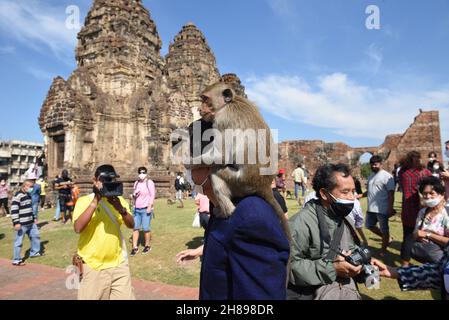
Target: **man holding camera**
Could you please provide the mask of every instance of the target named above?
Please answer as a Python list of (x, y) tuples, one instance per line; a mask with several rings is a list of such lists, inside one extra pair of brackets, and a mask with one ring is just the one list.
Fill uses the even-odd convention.
[(123, 184), (116, 181), (119, 177), (111, 165), (103, 165), (96, 169), (95, 176), (93, 180), (93, 193), (87, 196), (82, 197), (77, 201), (74, 212), (74, 228), (76, 233), (80, 234), (78, 245), (78, 254), (74, 257), (74, 261), (79, 261), (80, 274), (82, 278), (78, 295), (79, 300), (131, 300), (135, 299), (132, 287), (126, 247), (120, 228), (123, 223), (130, 229), (134, 229), (134, 220), (127, 202), (122, 196), (123, 192)]
[[(291, 269), (288, 291), (288, 300), (362, 300), (353, 278), (359, 277), (364, 282), (362, 271), (366, 269), (365, 265), (372, 263), (368, 252), (361, 250), (359, 246), (360, 242), (349, 219), (345, 219), (354, 208), (355, 198), (355, 185), (348, 166), (341, 164), (331, 164), (320, 167), (315, 174), (313, 181), (313, 187), (319, 199), (310, 201), (290, 222), (290, 226), (292, 234), (291, 259)], [(354, 260), (362, 260), (361, 265), (354, 263)], [(361, 255), (366, 261), (359, 259)]]

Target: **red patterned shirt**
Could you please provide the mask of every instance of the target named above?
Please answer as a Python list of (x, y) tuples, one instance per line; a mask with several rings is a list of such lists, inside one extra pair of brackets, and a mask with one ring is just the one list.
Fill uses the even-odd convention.
[(404, 226), (414, 228), (416, 224), (417, 217), (420, 210), (419, 185), (420, 182), (424, 177), (431, 176), (431, 172), (429, 170), (425, 169), (421, 171), (417, 169), (409, 169), (400, 173), (400, 182), (403, 193), (402, 216), (402, 222)]

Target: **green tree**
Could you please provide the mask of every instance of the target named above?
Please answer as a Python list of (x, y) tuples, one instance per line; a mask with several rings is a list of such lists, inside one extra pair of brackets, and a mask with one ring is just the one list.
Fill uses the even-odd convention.
[(371, 168), (369, 163), (366, 163), (361, 165), (361, 174), (363, 178), (368, 179), (368, 178), (371, 174), (372, 173)]

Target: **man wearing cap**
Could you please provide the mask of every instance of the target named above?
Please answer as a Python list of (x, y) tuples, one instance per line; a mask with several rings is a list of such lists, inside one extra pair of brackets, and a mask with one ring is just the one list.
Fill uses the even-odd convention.
[[(287, 266), (289, 254), (289, 243), (274, 209), (263, 199), (255, 196), (249, 196), (242, 199), (233, 199), (236, 208), (232, 216), (226, 219), (216, 217), (211, 210), (211, 217), (205, 235), (200, 282), (200, 300), (286, 300), (286, 290)], [(198, 190), (200, 188), (216, 208), (217, 204), (210, 177), (213, 166), (199, 162), (193, 161), (194, 165), (186, 165), (187, 169), (191, 170), (192, 179)], [(206, 130), (211, 129), (212, 125), (200, 119), (190, 126), (190, 147), (191, 153), (195, 159), (195, 150), (199, 148), (202, 155), (209, 142), (195, 139), (196, 135), (193, 130), (201, 130), (200, 138)], [(187, 260), (195, 257), (191, 254), (178, 260)], [(201, 253), (200, 247), (197, 252)]]
[(285, 169), (280, 169), (276, 178), (275, 177), (276, 185), (276, 186), (279, 192), (284, 198), (285, 200), (286, 196), (286, 184)]
[(134, 229), (134, 220), (127, 202), (122, 196), (104, 196), (103, 187), (106, 182), (115, 182), (119, 177), (112, 166), (104, 165), (97, 168), (93, 179), (94, 193), (80, 198), (76, 204), (73, 217), (75, 233), (80, 234), (78, 245), (78, 255), (82, 262), (82, 278), (78, 295), (78, 300), (134, 300), (135, 298), (132, 286), (126, 247), (120, 228), (123, 223), (130, 229)]

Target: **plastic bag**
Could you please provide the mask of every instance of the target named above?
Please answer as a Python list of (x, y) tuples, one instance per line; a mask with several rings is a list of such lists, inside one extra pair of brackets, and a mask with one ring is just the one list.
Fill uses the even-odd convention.
[(198, 210), (195, 214), (192, 225), (193, 228), (201, 228), (200, 221), (200, 216)]

